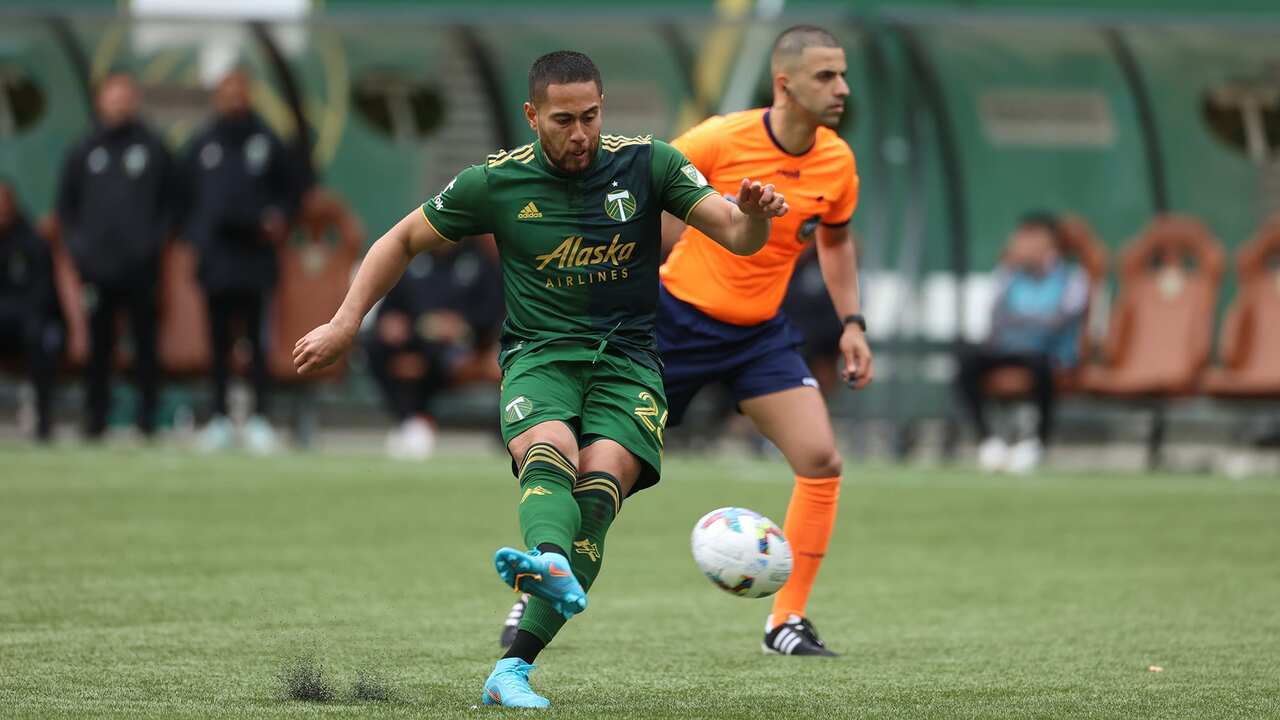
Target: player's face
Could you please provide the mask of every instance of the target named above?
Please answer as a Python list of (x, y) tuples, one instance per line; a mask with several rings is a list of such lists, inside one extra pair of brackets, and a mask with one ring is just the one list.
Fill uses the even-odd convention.
[(1046, 228), (1036, 225), (1024, 225), (1015, 230), (1009, 245), (1010, 263), (1033, 272), (1043, 272), (1051, 268), (1060, 257), (1052, 235)]
[(136, 88), (133, 82), (128, 76), (117, 75), (108, 79), (99, 92), (97, 100), (99, 118), (107, 127), (115, 127), (129, 120), (136, 114), (138, 102)]
[(250, 109), (250, 91), (248, 78), (241, 72), (233, 72), (222, 79), (215, 89), (213, 101), (216, 112), (225, 116), (241, 115)]
[(536, 104), (526, 103), (525, 110), (530, 126), (537, 134), (547, 159), (560, 170), (567, 173), (579, 173), (589, 166), (598, 148), (601, 130), (603, 98), (596, 83), (585, 82), (548, 85), (544, 95)]
[(812, 116), (816, 124), (834, 128), (838, 126), (845, 108), (845, 102), (850, 92), (846, 79), (847, 67), (844, 50), (840, 48), (810, 47), (804, 49), (794, 69), (787, 74), (787, 90), (791, 100)]

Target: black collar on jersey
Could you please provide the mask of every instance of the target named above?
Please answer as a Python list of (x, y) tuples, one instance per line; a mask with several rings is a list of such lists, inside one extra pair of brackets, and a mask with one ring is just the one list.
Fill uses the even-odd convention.
[(806, 149), (798, 153), (789, 152), (778, 140), (774, 134), (770, 125), (769, 121), (771, 109), (767, 109), (763, 115), (763, 121), (766, 132), (769, 138), (780, 151), (789, 156), (796, 157), (802, 157), (812, 150), (816, 145), (816, 135), (813, 143)]

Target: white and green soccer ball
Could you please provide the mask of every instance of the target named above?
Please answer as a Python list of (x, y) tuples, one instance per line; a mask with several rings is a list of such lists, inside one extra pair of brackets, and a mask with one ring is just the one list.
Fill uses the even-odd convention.
[(745, 598), (759, 598), (769, 596), (781, 588), (790, 576), (793, 564), (792, 550), (780, 528), (766, 517), (745, 508), (726, 507), (711, 511), (698, 520), (693, 529), (691, 543), (695, 563), (711, 582), (728, 593)]

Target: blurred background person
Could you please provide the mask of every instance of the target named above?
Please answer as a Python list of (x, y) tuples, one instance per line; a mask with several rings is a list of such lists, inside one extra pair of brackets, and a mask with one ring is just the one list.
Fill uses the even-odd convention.
[(429, 414), (432, 398), (442, 389), (469, 379), (499, 380), (495, 343), (505, 314), (500, 273), (491, 237), (488, 241), (460, 242), (414, 258), (405, 275), (380, 304), (373, 325), (364, 342), (369, 367), (382, 392), (387, 408), (398, 424), (387, 437), (386, 450), (393, 457), (405, 459), (428, 458), (435, 446), (435, 426)]
[(157, 343), (157, 299), (161, 247), (178, 219), (181, 195), (173, 161), (162, 140), (138, 117), (139, 93), (133, 78), (124, 72), (112, 72), (102, 81), (96, 98), (97, 126), (73, 146), (65, 158), (57, 195), (57, 215), (84, 286), (89, 319), (90, 351), (85, 428), (88, 438), (99, 439), (106, 429), (110, 398), (109, 376), (114, 357), (117, 315), (127, 314), (133, 342), (132, 363), (140, 398), (136, 425), (147, 438), (154, 433), (158, 386)]
[(782, 305), (783, 311), (804, 337), (804, 343), (799, 349), (823, 395), (829, 399), (842, 383), (838, 373), (839, 342), (842, 331), (840, 320), (831, 301), (818, 259), (816, 245), (810, 243), (799, 257)]
[(48, 246), (32, 227), (22, 212), (12, 185), (0, 178), (0, 346), (8, 356), (14, 351), (22, 357), (35, 388), (36, 404), (36, 440), (47, 443), (52, 437), (52, 406), (54, 383), (65, 335), (55, 289), (53, 270)]
[[(1027, 473), (1038, 467), (1052, 432), (1055, 394), (1054, 369), (1075, 367), (1079, 361), (1079, 345), (1089, 294), (1089, 277), (1083, 268), (1064, 258), (1062, 233), (1055, 215), (1037, 211), (1023, 217), (1012, 234), (996, 272), (996, 294), (987, 342), (961, 356), (957, 384), (967, 412), (981, 439), (977, 460), (983, 469)], [(1033, 376), (1033, 395), (1038, 411), (1037, 434), (1012, 444), (992, 431), (985, 412), (985, 380), (991, 371), (1008, 367), (1026, 368)]]
[(250, 452), (267, 453), (278, 445), (269, 419), (270, 381), (267, 364), (267, 311), (278, 273), (277, 246), (284, 241), (301, 192), (295, 179), (295, 164), (280, 139), (251, 108), (249, 76), (237, 68), (222, 78), (213, 95), (214, 115), (209, 125), (192, 137), (183, 163), (191, 188), (191, 214), (186, 233), (199, 252), (198, 277), (206, 296), (211, 337), (213, 388), (212, 416), (199, 441), (203, 450), (227, 450), (237, 441), (228, 410), (228, 388), (234, 343), (238, 333), (251, 347), (251, 375), (254, 399), (251, 414), (243, 429), (242, 441)]

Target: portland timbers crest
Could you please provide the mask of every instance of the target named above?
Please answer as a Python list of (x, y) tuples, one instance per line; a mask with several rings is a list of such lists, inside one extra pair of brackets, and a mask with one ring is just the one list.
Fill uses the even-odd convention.
[(514, 423), (525, 419), (533, 411), (533, 404), (527, 397), (522, 395), (510, 401), (504, 408), (504, 417), (507, 423)]
[(614, 221), (623, 222), (631, 220), (636, 214), (637, 203), (635, 198), (628, 190), (619, 188), (607, 192), (605, 199), (605, 211)]

